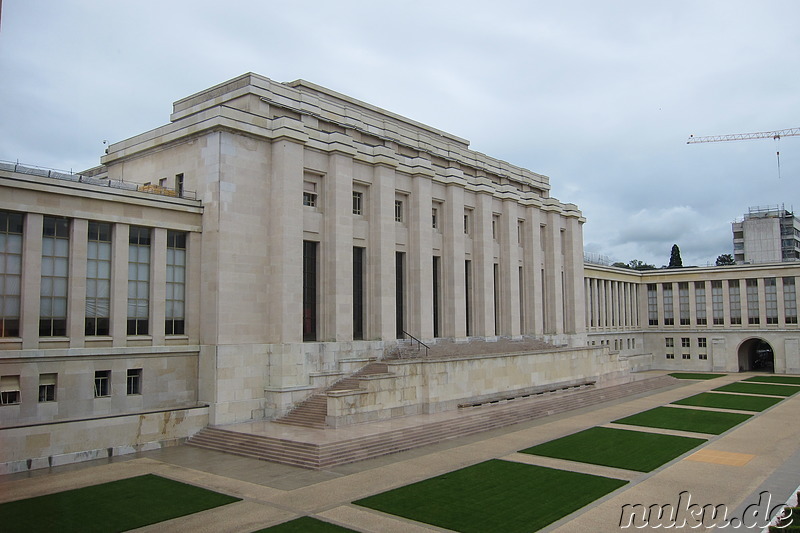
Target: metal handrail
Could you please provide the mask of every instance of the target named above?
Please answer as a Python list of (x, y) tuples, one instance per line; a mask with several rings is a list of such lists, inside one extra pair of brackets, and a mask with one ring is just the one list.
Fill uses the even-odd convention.
[(415, 340), (418, 344), (418, 351), (420, 351), (421, 347), (424, 346), (426, 350), (425, 353), (425, 357), (427, 358), (430, 347), (426, 344), (412, 335), (406, 331), (402, 330), (403, 335), (410, 337), (412, 341), (412, 347)]

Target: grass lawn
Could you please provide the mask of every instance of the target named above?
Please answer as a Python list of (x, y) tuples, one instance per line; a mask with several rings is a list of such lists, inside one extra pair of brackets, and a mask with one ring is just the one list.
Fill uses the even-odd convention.
[(736, 413), (665, 407), (658, 407), (631, 416), (613, 421), (616, 423), (658, 428), (704, 433), (718, 435), (739, 424), (749, 419), (752, 415)]
[(334, 524), (308, 516), (305, 516), (267, 528), (259, 530), (253, 533), (263, 533), (267, 532), (272, 533), (336, 533), (355, 531), (350, 529)]
[(671, 404), (726, 409), (760, 412), (782, 401), (780, 398), (776, 398), (727, 394), (720, 394), (705, 392), (673, 402)]
[(695, 380), (707, 380), (725, 376), (728, 374), (716, 374), (698, 373), (678, 372), (676, 373), (670, 373), (669, 375), (676, 378), (680, 379)]
[(779, 384), (796, 385), (800, 385), (800, 377), (794, 376), (755, 376), (741, 381), (746, 382), (755, 382), (770, 383)]
[(800, 391), (800, 388), (788, 385), (767, 384), (738, 382), (719, 387), (713, 390), (728, 392), (738, 392), (742, 393), (755, 394), (779, 396), (790, 396)]
[(202, 511), (235, 502), (241, 499), (153, 475), (145, 475), (136, 477), (0, 504), (0, 523), (3, 531), (113, 532), (125, 531)]
[(536, 531), (626, 484), (627, 481), (500, 460), (491, 460), (353, 502), (358, 505), (460, 532), (529, 532)]
[(520, 451), (525, 453), (645, 472), (651, 471), (665, 463), (706, 442), (704, 439), (665, 435), (613, 428), (595, 427)]

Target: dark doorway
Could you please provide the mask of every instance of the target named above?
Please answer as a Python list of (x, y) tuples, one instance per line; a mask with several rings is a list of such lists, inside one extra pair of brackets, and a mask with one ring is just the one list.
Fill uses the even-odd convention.
[(311, 241), (303, 241), (303, 341), (317, 341), (317, 247), (318, 243)]
[(364, 264), (365, 248), (361, 247), (353, 247), (353, 336), (354, 340), (364, 340)]
[(740, 372), (751, 371), (774, 373), (774, 353), (770, 344), (762, 339), (749, 339), (740, 346), (738, 355), (739, 361), (739, 368)]

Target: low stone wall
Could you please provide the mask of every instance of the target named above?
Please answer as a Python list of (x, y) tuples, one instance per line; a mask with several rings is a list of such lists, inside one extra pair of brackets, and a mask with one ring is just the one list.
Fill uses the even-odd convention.
[(0, 429), (0, 475), (67, 464), (154, 449), (181, 443), (208, 424), (208, 408), (203, 406), (152, 412), (22, 426)]
[(328, 424), (334, 427), (407, 415), (439, 412), (458, 408), (458, 403), (483, 398), (510, 397), (527, 394), (550, 387), (568, 386), (588, 381), (601, 382), (621, 377), (630, 372), (629, 364), (604, 347), (558, 349), (546, 352), (521, 353), (394, 361), (386, 361), (390, 375), (374, 377), (362, 380), (363, 389), (359, 391), (340, 391), (328, 394)]

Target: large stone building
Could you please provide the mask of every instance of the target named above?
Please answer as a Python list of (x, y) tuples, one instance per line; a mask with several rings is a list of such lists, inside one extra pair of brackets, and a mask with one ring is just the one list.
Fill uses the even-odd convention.
[(800, 220), (782, 206), (751, 207), (741, 220), (732, 223), (734, 257), (736, 264), (747, 264), (800, 261)]
[[(465, 140), (304, 81), (281, 84), (251, 73), (175, 102), (169, 124), (109, 146), (101, 166), (78, 175), (0, 164), (0, 472), (34, 468), (179, 442), (205, 426), (279, 417), (313, 392), (354, 371), (410, 335), (429, 342), (534, 338), (553, 347), (545, 353), (465, 359), (445, 364), (397, 365), (398, 384), (358, 398), (332, 395), (327, 406), (331, 417), (350, 422), (447, 409), (471, 397), (489, 397), (651, 368), (736, 371), (766, 364), (767, 342), (776, 372), (800, 372), (794, 281), (800, 269), (791, 265), (717, 269), (691, 269), (643, 273), (583, 264), (582, 215), (576, 206), (549, 197), (549, 178), (471, 150)], [(734, 323), (734, 281), (741, 287), (738, 302), (751, 302), (750, 280), (755, 280), (754, 304), (738, 306), (747, 324)], [(717, 286), (725, 287), (718, 309)], [(669, 338), (682, 345), (670, 351)]]

